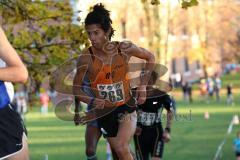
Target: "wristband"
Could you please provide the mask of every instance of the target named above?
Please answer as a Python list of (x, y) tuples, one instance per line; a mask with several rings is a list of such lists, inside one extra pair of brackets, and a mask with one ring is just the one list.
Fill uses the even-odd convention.
[(90, 106), (92, 106), (95, 99), (96, 98), (92, 97), (91, 98), (89, 105)]

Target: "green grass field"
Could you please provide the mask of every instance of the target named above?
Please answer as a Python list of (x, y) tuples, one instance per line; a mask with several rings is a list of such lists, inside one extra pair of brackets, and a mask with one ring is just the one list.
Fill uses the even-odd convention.
[[(235, 106), (226, 106), (224, 97), (220, 103), (213, 102), (207, 105), (205, 102), (196, 101), (198, 96), (195, 94), (195, 102), (192, 104), (185, 103), (179, 100), (180, 96), (176, 96), (177, 102), (177, 117), (174, 121), (172, 129), (172, 139), (170, 143), (165, 146), (164, 159), (169, 160), (212, 160), (216, 151), (218, 146), (226, 135), (229, 124), (234, 114), (238, 114), (240, 117), (240, 95), (239, 93), (235, 95)], [(46, 116), (39, 115), (39, 108), (36, 107), (26, 115), (26, 123), (29, 134), (29, 139), (30, 155), (32, 160), (43, 160), (46, 153), (49, 160), (82, 160), (86, 159), (84, 154), (85, 150), (84, 136), (85, 126), (75, 127), (73, 122), (67, 122), (57, 119), (53, 112), (51, 112)], [(222, 155), (222, 160), (234, 160), (234, 154), (232, 146), (232, 141), (235, 137), (237, 130), (240, 130), (240, 125), (235, 125), (231, 134), (227, 136), (227, 141), (223, 148)], [(98, 158), (102, 160), (106, 159), (106, 149), (105, 140), (101, 139), (97, 152)], [(203, 117), (206, 110), (210, 112), (210, 119), (206, 121)], [(191, 111), (191, 118), (190, 115), (190, 109)]]

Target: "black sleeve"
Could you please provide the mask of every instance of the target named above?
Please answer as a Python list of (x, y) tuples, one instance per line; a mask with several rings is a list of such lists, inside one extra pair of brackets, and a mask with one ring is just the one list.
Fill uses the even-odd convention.
[(170, 111), (173, 107), (174, 104), (172, 98), (167, 94), (164, 95), (160, 97), (159, 98), (159, 102), (166, 110)]
[(154, 92), (154, 96), (158, 97), (155, 99), (158, 101), (159, 107), (163, 107), (167, 110), (170, 111), (173, 106), (173, 102), (171, 97), (165, 92), (158, 89), (155, 89)]

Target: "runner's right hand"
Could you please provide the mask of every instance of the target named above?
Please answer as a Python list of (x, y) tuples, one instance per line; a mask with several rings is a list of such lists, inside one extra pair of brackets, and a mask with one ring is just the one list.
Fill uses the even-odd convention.
[(91, 105), (95, 106), (96, 109), (103, 109), (105, 105), (105, 100), (97, 98), (96, 98), (93, 100), (93, 104)]
[(76, 126), (80, 124), (80, 118), (79, 113), (75, 113), (74, 116), (74, 122)]

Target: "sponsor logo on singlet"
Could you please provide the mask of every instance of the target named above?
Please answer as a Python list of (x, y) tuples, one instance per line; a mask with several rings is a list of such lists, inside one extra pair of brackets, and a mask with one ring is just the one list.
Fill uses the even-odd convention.
[(106, 73), (106, 74), (105, 78), (107, 79), (111, 79), (109, 78), (113, 79), (115, 75), (115, 71), (110, 72)]

